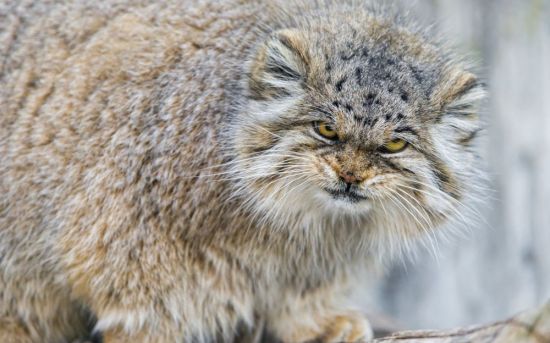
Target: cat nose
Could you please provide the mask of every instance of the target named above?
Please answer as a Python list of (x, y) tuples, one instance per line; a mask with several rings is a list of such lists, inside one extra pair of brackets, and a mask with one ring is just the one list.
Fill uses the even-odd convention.
[(359, 183), (363, 181), (363, 178), (356, 176), (353, 172), (349, 171), (343, 171), (343, 170), (339, 172), (339, 175), (342, 180), (343, 181), (348, 184), (352, 184)]

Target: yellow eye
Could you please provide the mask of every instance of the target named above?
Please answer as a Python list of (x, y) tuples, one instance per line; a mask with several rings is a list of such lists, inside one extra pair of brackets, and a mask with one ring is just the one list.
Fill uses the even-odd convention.
[(322, 136), (327, 139), (334, 140), (338, 139), (337, 134), (337, 133), (330, 123), (323, 122), (317, 122), (315, 126), (317, 132)]
[(408, 144), (405, 140), (401, 139), (395, 139), (388, 142), (383, 146), (381, 148), (382, 152), (387, 153), (397, 153), (402, 151), (406, 149), (408, 145)]

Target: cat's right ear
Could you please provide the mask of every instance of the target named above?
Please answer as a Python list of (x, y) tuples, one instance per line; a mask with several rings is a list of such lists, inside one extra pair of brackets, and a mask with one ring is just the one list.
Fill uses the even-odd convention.
[(276, 31), (262, 46), (258, 51), (251, 65), (249, 84), (250, 93), (253, 98), (266, 100), (269, 99), (289, 96), (303, 91), (303, 84), (307, 75), (309, 59), (304, 37), (300, 31), (292, 29)]

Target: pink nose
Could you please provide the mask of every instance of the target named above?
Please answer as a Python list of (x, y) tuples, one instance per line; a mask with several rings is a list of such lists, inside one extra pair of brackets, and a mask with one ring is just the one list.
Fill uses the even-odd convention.
[(347, 171), (340, 171), (339, 174), (340, 178), (346, 183), (351, 184), (355, 183), (359, 183), (364, 180), (363, 179), (359, 177), (356, 176), (353, 172)]

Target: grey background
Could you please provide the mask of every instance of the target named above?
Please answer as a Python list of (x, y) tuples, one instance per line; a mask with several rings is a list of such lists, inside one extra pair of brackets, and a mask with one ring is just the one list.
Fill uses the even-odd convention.
[(502, 319), (518, 311), (539, 305), (550, 298), (550, 0), (418, 0), (406, 5), (427, 23), (431, 22), (462, 51), (481, 62), (481, 73), (487, 81), (490, 95), (485, 116), (488, 125), (487, 138), (482, 147), (488, 170), (492, 192), (485, 192), (486, 204), (477, 207), (483, 218), (462, 237), (449, 243), (440, 242), (438, 260), (427, 252), (413, 263), (395, 266), (382, 283), (369, 305), (391, 315), (408, 328), (444, 328)]

